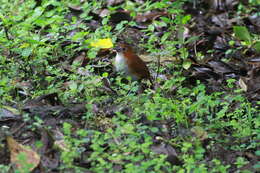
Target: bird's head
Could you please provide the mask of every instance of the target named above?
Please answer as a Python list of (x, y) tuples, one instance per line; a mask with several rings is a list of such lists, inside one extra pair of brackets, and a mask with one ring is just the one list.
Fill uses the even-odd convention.
[(118, 43), (118, 44), (114, 49), (117, 53), (128, 54), (132, 52), (133, 51), (130, 45), (129, 45), (125, 43)]

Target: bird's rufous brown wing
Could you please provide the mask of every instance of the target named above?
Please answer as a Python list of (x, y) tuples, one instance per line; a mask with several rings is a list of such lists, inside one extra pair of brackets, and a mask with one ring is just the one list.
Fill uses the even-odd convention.
[(148, 79), (150, 78), (150, 74), (149, 70), (144, 61), (140, 59), (137, 55), (132, 55), (132, 57), (130, 61), (128, 61), (129, 68), (130, 72), (137, 76), (139, 80), (140, 79), (144, 79), (142, 78)]

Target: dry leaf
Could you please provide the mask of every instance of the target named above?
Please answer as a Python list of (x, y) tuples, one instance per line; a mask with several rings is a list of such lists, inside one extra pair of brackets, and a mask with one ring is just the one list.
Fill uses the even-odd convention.
[[(158, 62), (157, 56), (149, 54), (142, 54), (138, 56), (144, 61), (147, 62)], [(177, 58), (172, 56), (161, 56), (160, 58), (160, 62), (165, 62), (169, 61), (172, 62), (177, 61)]]
[(208, 134), (207, 133), (202, 127), (196, 126), (192, 128), (191, 131), (192, 132), (193, 132), (198, 139), (202, 141), (208, 138)]
[(69, 152), (70, 151), (67, 146), (64, 140), (62, 139), (63, 140), (58, 140), (54, 142), (54, 145), (58, 147), (56, 148), (58, 148), (63, 151)]
[(68, 152), (69, 150), (69, 149), (66, 143), (65, 144), (64, 136), (59, 130), (55, 130), (53, 131), (54, 135), (54, 141), (55, 139), (54, 146), (55, 146), (59, 149), (63, 151), (64, 151)]
[(242, 78), (240, 78), (238, 82), (239, 82), (239, 86), (240, 86), (242, 90), (246, 92), (248, 88), (246, 84)]
[[(7, 136), (7, 141), (8, 147), (10, 151), (11, 155), (11, 163), (15, 164), (17, 168), (20, 172), (32, 171), (39, 165), (40, 161), (40, 157), (36, 152), (31, 149), (28, 148), (23, 145), (20, 144), (16, 141), (10, 136)], [(23, 155), (24, 155), (26, 159), (24, 160), (23, 161), (20, 157)], [(28, 170), (26, 170), (26, 167), (28, 167)]]

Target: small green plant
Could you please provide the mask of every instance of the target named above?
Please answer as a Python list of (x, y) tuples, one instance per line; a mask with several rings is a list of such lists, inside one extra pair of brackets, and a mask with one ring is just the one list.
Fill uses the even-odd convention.
[(248, 163), (248, 161), (244, 160), (246, 159), (242, 157), (238, 157), (235, 163), (237, 166), (237, 168), (240, 168)]
[(247, 46), (245, 47), (250, 48), (252, 47), (258, 52), (260, 52), (260, 36), (258, 35), (249, 33), (248, 29), (244, 26), (235, 26), (234, 25), (233, 30), (235, 34), (236, 38), (240, 40), (242, 45)]
[(27, 158), (25, 153), (22, 152), (18, 154), (17, 158), (18, 162), (17, 162), (20, 166), (19, 168), (15, 169), (15, 173), (25, 173), (30, 172), (30, 169), (34, 167), (33, 164), (27, 162)]
[(4, 165), (0, 164), (0, 171), (1, 169), (2, 173), (6, 173), (10, 172), (11, 166), (7, 165)]

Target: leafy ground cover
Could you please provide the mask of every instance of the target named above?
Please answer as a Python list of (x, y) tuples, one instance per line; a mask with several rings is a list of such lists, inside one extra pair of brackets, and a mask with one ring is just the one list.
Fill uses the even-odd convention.
[[(127, 0), (88, 1), (28, 0), (2, 0), (0, 8), (0, 125), (0, 172), (136, 172), (199, 172), (258, 172), (260, 165), (259, 161), (260, 67), (260, 4), (259, 0), (237, 1), (239, 0), (221, 1), (163, 0), (159, 1)], [(114, 44), (119, 41), (124, 41), (132, 45), (136, 51), (147, 63), (155, 83), (154, 88), (149, 87), (149, 83), (143, 82), (144, 91), (140, 93), (139, 83), (124, 79), (114, 71), (113, 64), (114, 53), (109, 49), (101, 49), (100, 46), (110, 47), (110, 38)]]

